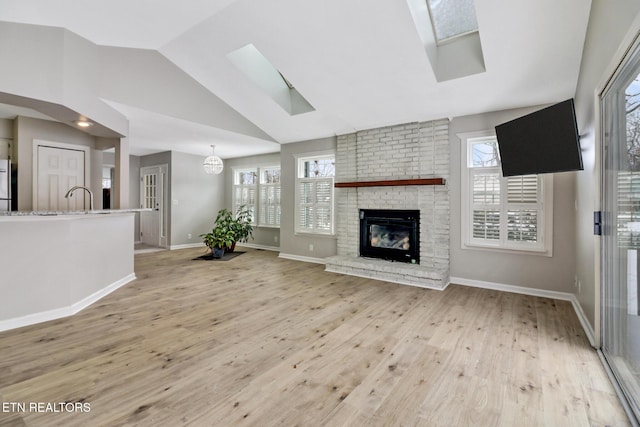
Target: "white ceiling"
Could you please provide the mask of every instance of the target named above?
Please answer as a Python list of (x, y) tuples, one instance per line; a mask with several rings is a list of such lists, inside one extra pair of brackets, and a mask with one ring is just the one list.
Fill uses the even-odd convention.
[[(98, 45), (120, 48), (131, 55), (131, 48), (156, 50), (221, 104), (226, 104), (278, 143), (287, 143), (347, 133), (375, 127), (557, 102), (572, 97), (575, 92), (591, 3), (587, 0), (548, 0), (508, 2), (501, 0), (476, 0), (475, 4), (486, 72), (437, 83), (408, 6), (409, 0), (332, 0), (314, 1), (292, 0), (92, 0), (0, 0), (0, 21), (64, 27)], [(224, 129), (205, 118), (200, 118), (185, 105), (182, 112), (155, 109), (142, 92), (128, 97), (103, 95), (106, 101), (129, 119), (132, 154), (144, 154), (171, 149), (205, 155), (210, 152), (209, 144), (216, 144), (216, 153), (224, 158), (278, 151), (278, 145), (269, 140), (235, 130)], [(296, 88), (314, 108), (313, 112), (291, 116), (234, 66), (226, 55), (250, 43), (254, 44)], [(159, 83), (155, 89), (160, 94), (165, 88)], [(128, 67), (124, 60), (118, 67)]]

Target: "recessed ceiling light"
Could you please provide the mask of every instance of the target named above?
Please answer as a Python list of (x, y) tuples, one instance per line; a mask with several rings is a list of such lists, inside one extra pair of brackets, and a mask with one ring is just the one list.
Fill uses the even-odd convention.
[(76, 120), (74, 123), (78, 126), (80, 127), (87, 128), (93, 125), (93, 123), (85, 120)]

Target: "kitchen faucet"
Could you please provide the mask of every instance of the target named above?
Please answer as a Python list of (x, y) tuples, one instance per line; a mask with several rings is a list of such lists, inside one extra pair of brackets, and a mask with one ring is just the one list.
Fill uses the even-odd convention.
[(89, 210), (93, 210), (93, 194), (90, 189), (84, 186), (75, 186), (68, 190), (68, 191), (64, 197), (69, 198), (73, 196), (73, 192), (78, 189), (82, 189), (87, 191), (88, 192), (90, 197), (90, 201)]

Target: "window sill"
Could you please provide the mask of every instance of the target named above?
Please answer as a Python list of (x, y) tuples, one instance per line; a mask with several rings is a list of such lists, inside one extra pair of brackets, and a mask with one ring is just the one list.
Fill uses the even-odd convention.
[(335, 239), (337, 238), (336, 234), (320, 233), (316, 233), (304, 231), (296, 231), (295, 230), (294, 235), (302, 237), (312, 237), (331, 238)]
[(492, 252), (513, 254), (552, 257), (553, 253), (552, 248), (529, 248), (509, 247), (505, 247), (493, 245), (488, 245), (468, 243), (464, 243), (461, 245), (461, 249), (466, 250), (471, 250), (490, 251)]

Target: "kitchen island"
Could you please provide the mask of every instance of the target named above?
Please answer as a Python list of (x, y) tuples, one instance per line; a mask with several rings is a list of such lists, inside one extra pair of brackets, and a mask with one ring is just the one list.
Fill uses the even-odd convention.
[(135, 210), (110, 210), (82, 212), (8, 212), (0, 215), (0, 327), (0, 331), (11, 329), (75, 314), (79, 311), (134, 279), (134, 249), (133, 234)]

